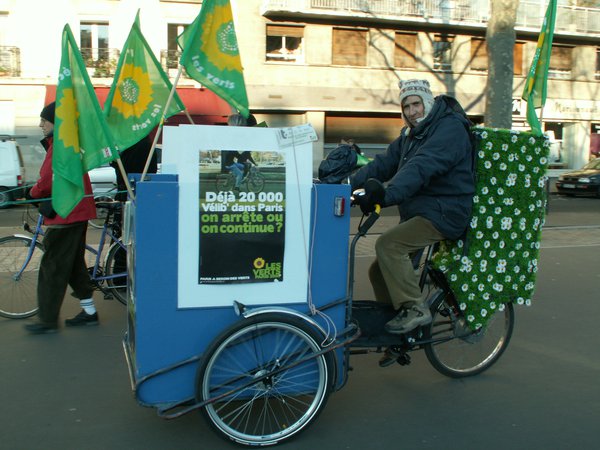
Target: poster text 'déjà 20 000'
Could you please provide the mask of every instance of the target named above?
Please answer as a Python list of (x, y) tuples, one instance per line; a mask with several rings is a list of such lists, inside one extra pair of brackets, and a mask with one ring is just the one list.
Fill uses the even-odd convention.
[(239, 151), (215, 150), (199, 152), (199, 226), (199, 266), (198, 283), (203, 284), (282, 282), (284, 276), (286, 183), (285, 153), (276, 151)]

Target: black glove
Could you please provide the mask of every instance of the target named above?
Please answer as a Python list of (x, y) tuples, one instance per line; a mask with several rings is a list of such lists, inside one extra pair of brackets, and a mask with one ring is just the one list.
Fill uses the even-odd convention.
[(359, 195), (355, 195), (352, 204), (359, 206), (361, 210), (364, 215), (368, 215), (375, 210), (375, 206), (376, 202), (374, 202), (371, 195), (364, 193), (360, 193)]
[(56, 217), (57, 214), (55, 210), (53, 209), (51, 200), (50, 199), (39, 202), (39, 208), (38, 206), (39, 211), (44, 217), (52, 219), (52, 218)]
[[(29, 201), (34, 200), (38, 200), (31, 196), (30, 192), (32, 188), (32, 186), (31, 186), (27, 188), (26, 188), (24, 196), (25, 199)], [(39, 206), (39, 202), (37, 201), (33, 201), (35, 202), (31, 202), (34, 206), (38, 207)]]
[(364, 192), (358, 195), (354, 195), (352, 203), (354, 205), (359, 205), (364, 215), (368, 215), (375, 210), (376, 205), (384, 206), (385, 189), (382, 183), (376, 179), (371, 178), (366, 181), (364, 188)]

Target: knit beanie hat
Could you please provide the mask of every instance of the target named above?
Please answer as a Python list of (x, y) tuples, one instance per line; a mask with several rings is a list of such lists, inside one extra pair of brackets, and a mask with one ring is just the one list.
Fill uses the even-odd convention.
[(434, 98), (430, 88), (430, 84), (427, 80), (412, 79), (399, 81), (400, 95), (400, 102), (402, 106), (404, 101), (409, 96), (415, 95), (421, 97), (424, 105), (424, 117), (418, 121), (425, 119), (424, 118), (431, 112), (434, 102)]
[(52, 102), (44, 107), (40, 113), (40, 117), (53, 124), (54, 124), (55, 120), (55, 102)]

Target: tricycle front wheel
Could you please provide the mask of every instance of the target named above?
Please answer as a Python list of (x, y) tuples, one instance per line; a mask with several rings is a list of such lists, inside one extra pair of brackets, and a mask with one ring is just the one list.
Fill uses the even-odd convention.
[(241, 444), (251, 446), (273, 445), (291, 437), (307, 427), (317, 416), (326, 403), (330, 388), (328, 353), (320, 353), (323, 337), (305, 322), (295, 317), (276, 313), (260, 315), (240, 322), (225, 332), (208, 348), (198, 373), (196, 400), (209, 402), (202, 411), (211, 424), (222, 436)]

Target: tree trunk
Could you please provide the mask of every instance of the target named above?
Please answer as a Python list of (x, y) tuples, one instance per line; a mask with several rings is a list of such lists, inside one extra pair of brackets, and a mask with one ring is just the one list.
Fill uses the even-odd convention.
[(512, 104), (514, 69), (513, 55), (516, 36), (515, 29), (516, 16), (519, 0), (491, 0), (491, 12), (486, 35), (486, 42), (488, 58), (488, 76), (486, 90), (485, 125), (489, 127), (502, 128), (511, 128), (512, 118)]

